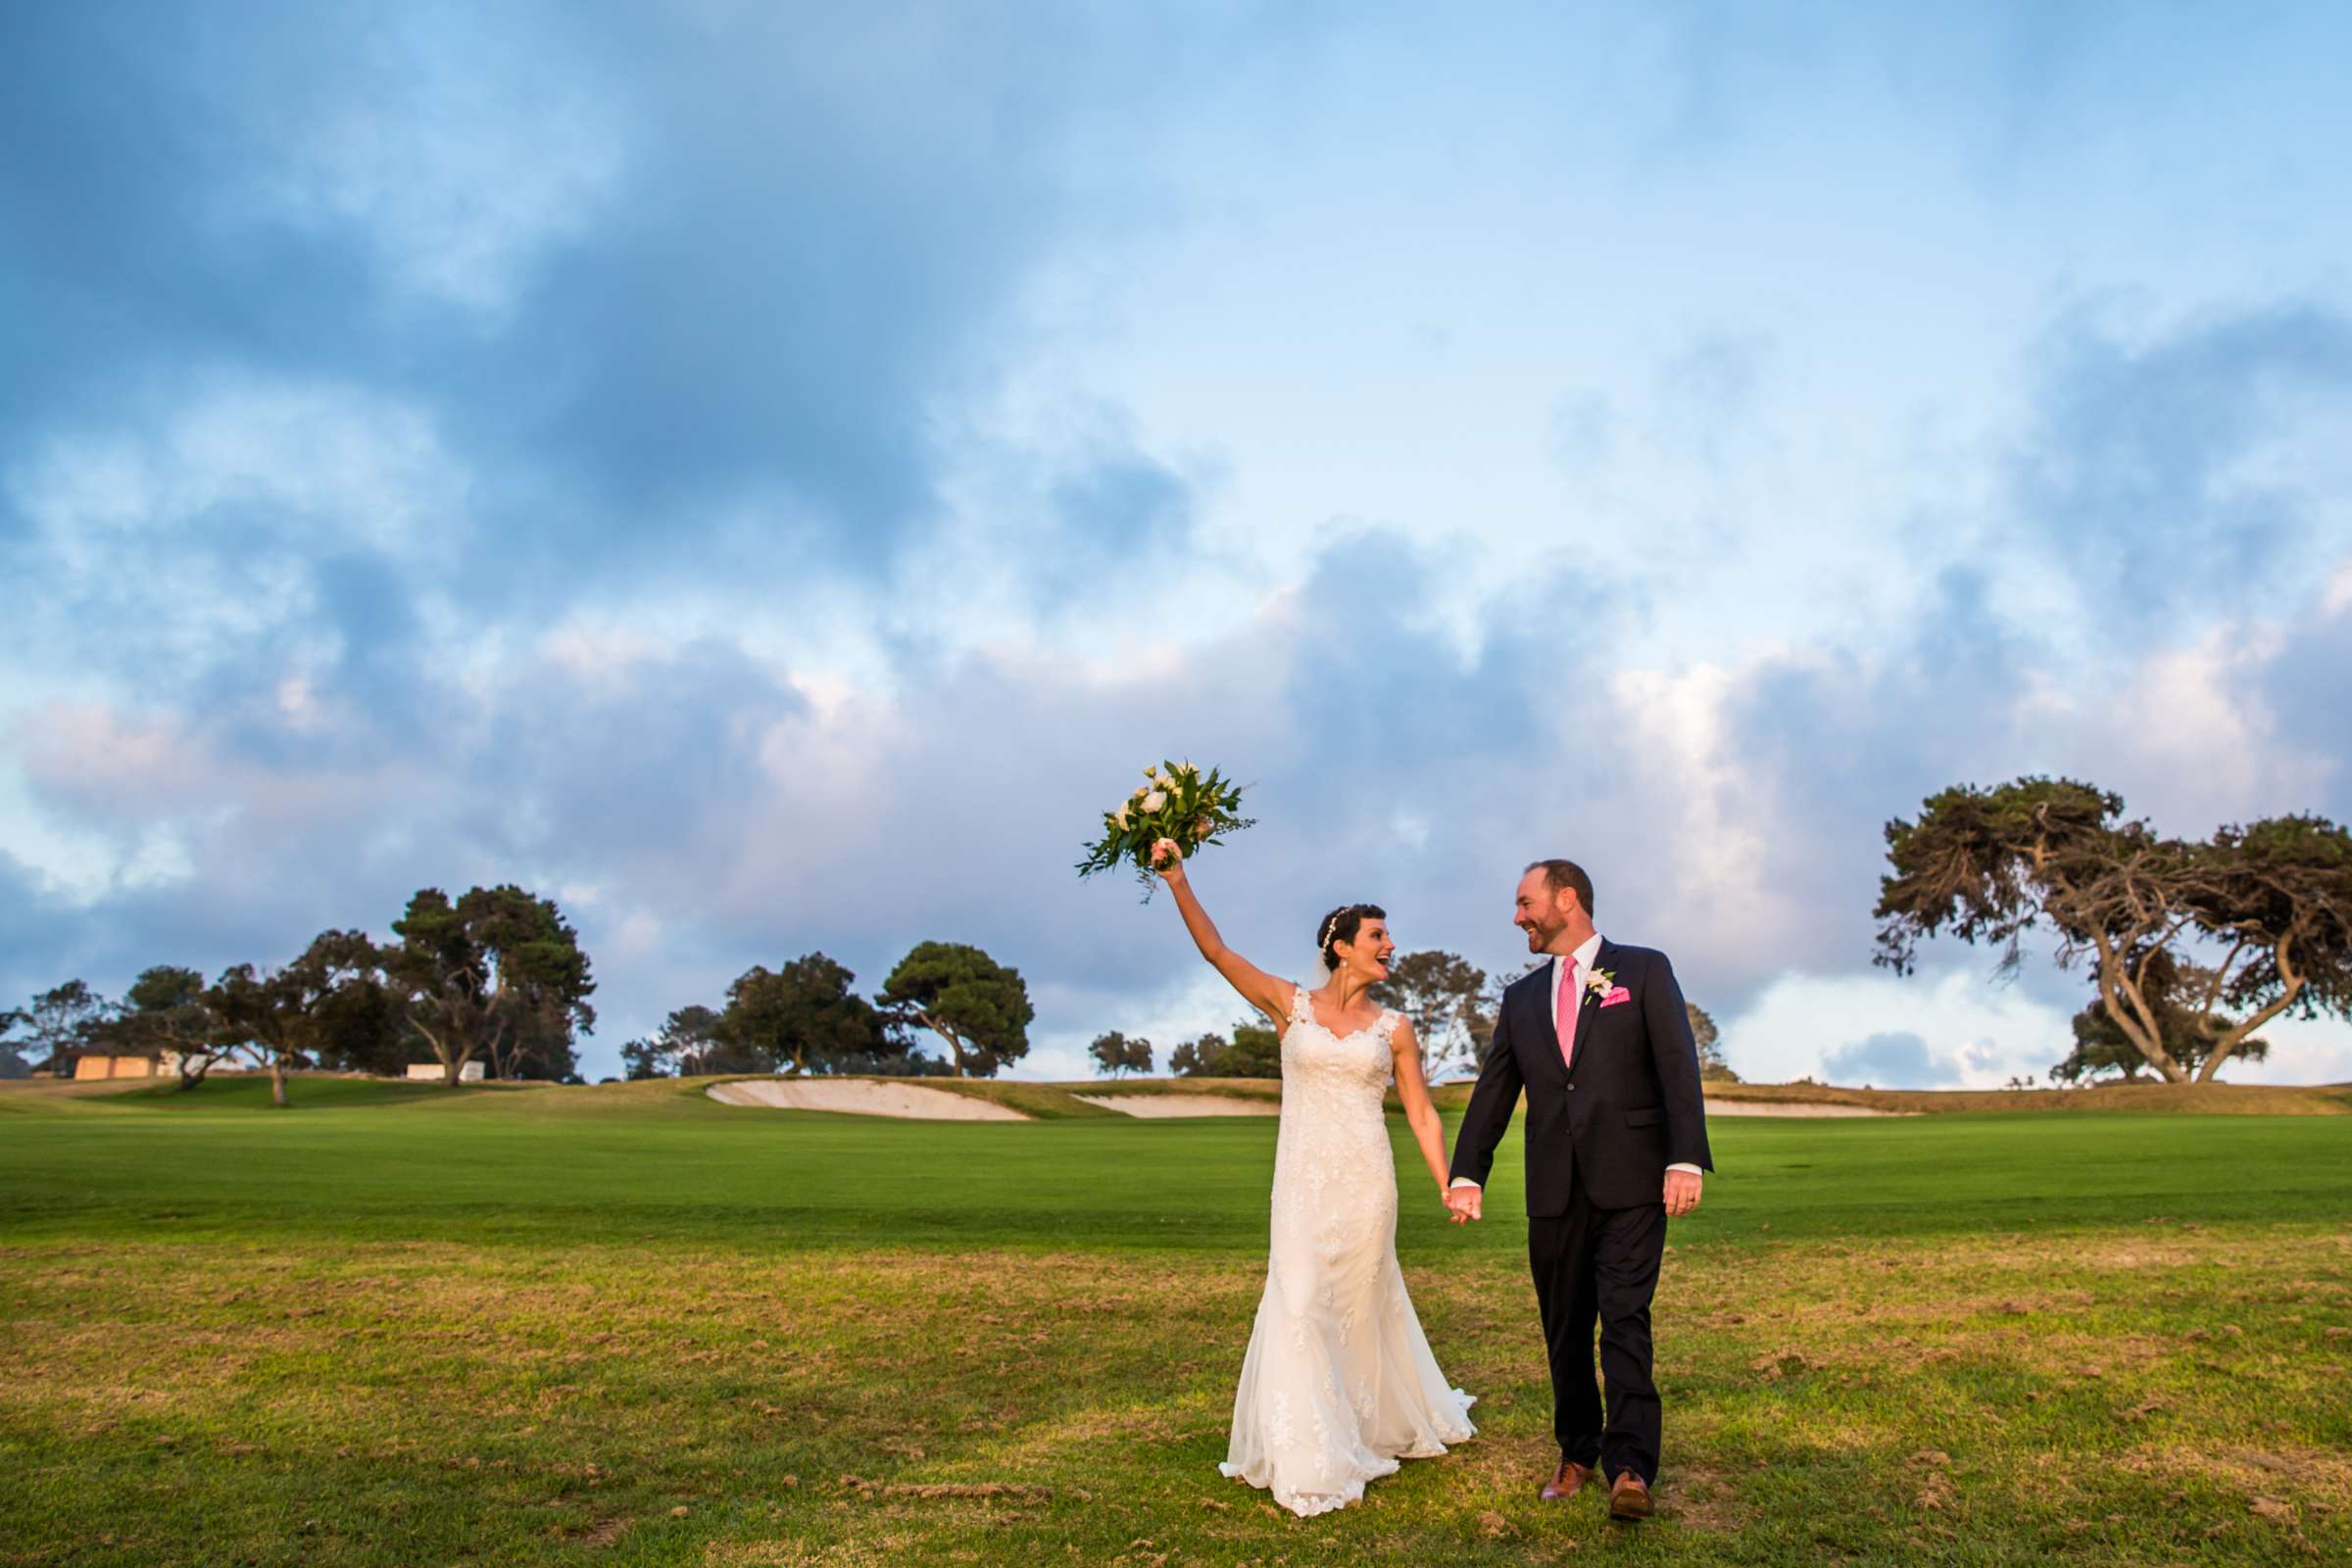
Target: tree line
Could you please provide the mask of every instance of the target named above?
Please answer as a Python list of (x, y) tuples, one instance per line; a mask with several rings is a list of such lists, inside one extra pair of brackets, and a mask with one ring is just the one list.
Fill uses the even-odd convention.
[(1988, 789), (1960, 785), (1926, 800), (1917, 820), (1893, 819), (1885, 827), (1890, 872), (1882, 879), (1878, 963), (1909, 974), (1922, 941), (1941, 933), (1999, 947), (2005, 971), (2018, 965), (2026, 934), (2045, 930), (2056, 936), (2059, 965), (2089, 970), (2095, 996), (2074, 1020), (2075, 1049), (2052, 1072), (2061, 1082), (2079, 1082), (2110, 1070), (2134, 1079), (2143, 1068), (2172, 1083), (2210, 1083), (2227, 1060), (2268, 1054), (2256, 1031), (2279, 1017), (2352, 1016), (2352, 833), (2321, 816), (2297, 813), (2223, 828), (2204, 841), (2169, 837), (2125, 814), (2122, 797), (2077, 781), (2032, 776)]
[(329, 930), (284, 964), (235, 963), (208, 982), (196, 969), (167, 964), (144, 969), (120, 1001), (110, 1001), (76, 978), (38, 994), (26, 1007), (0, 1013), (0, 1073), (47, 1072), (70, 1077), (84, 1054), (169, 1056), (182, 1088), (200, 1084), (214, 1066), (233, 1061), (271, 1072), (273, 1103), (287, 1104), (287, 1073), (313, 1067), (400, 1075), (414, 1062), (438, 1061), (448, 1084), (459, 1083), (466, 1064), (480, 1060), (489, 1076), (577, 1082), (576, 1038), (595, 1024), (590, 961), (555, 903), (512, 885), (472, 889), (454, 901), (438, 888), (417, 891), (391, 928), (396, 940), (381, 945), (361, 930)]
[[(1531, 962), (1508, 974), (1494, 976), (1457, 955), (1441, 949), (1399, 954), (1392, 960), (1389, 977), (1368, 993), (1380, 1005), (1397, 1010), (1411, 1021), (1422, 1052), (1424, 1072), (1433, 1082), (1452, 1071), (1475, 1068), (1492, 1040), (1503, 991), (1538, 965)], [(1209, 1032), (1175, 1045), (1166, 1064), (1174, 1077), (1274, 1078), (1280, 1076), (1280, 1035), (1261, 1019), (1245, 1018), (1223, 1033)], [(1098, 1036), (1088, 1050), (1098, 1074), (1151, 1073), (1156, 1050), (1151, 1040), (1114, 1031)], [(1740, 1081), (1723, 1054), (1717, 1025), (1701, 1007), (1687, 1004), (1704, 1077), (1710, 1081)]]
[[(819, 951), (789, 961), (776, 970), (755, 965), (730, 984), (722, 1007), (691, 1004), (672, 1010), (657, 1034), (627, 1042), (621, 1052), (625, 1076), (633, 1080), (666, 1076), (734, 1073), (992, 1076), (1028, 1052), (1027, 1027), (1035, 1015), (1022, 975), (972, 945), (928, 941), (917, 944), (895, 967), (871, 1000), (854, 992), (855, 973)], [(918, 1047), (936, 1041), (946, 1054), (926, 1055)]]
[[(72, 979), (0, 1015), (0, 1078), (37, 1071), (69, 1076), (83, 1054), (171, 1056), (181, 1088), (200, 1083), (214, 1065), (233, 1062), (270, 1071), (273, 1102), (286, 1104), (288, 1072), (312, 1067), (402, 1076), (413, 1063), (437, 1062), (451, 1085), (476, 1060), (490, 1078), (578, 1083), (577, 1037), (595, 1025), (590, 960), (555, 903), (509, 884), (450, 899), (437, 888), (416, 893), (384, 945), (354, 929), (323, 932), (289, 963), (233, 965), (209, 982), (195, 969), (164, 964), (145, 969), (118, 1003)], [(626, 1042), (620, 1052), (625, 1078), (742, 1073), (993, 1076), (1028, 1054), (1033, 1007), (1021, 973), (971, 945), (925, 940), (906, 953), (871, 998), (858, 994), (852, 970), (819, 951), (771, 968), (757, 964), (730, 983), (720, 1005), (689, 1004), (673, 1009), (656, 1033)], [(1402, 954), (1373, 997), (1412, 1019), (1431, 1077), (1474, 1064), (1491, 1038), (1502, 989), (1522, 972), (1494, 977), (1450, 952)], [(1279, 1077), (1280, 1035), (1261, 1020), (1243, 1020), (1175, 1045), (1165, 1064), (1174, 1077)], [(1100, 1073), (1151, 1073), (1153, 1043), (1113, 1031), (1096, 1038), (1089, 1053)], [(1719, 1051), (1715, 1024), (1694, 1004), (1690, 1011), (1707, 1077), (1737, 1080)]]
[[(514, 886), (471, 890), (454, 902), (437, 888), (418, 891), (392, 928), (396, 941), (380, 945), (362, 931), (328, 930), (284, 965), (234, 964), (210, 982), (196, 969), (165, 964), (145, 969), (118, 1002), (74, 978), (0, 1014), (0, 1078), (39, 1072), (71, 1077), (83, 1054), (164, 1056), (172, 1060), (180, 1088), (200, 1084), (214, 1066), (231, 1062), (270, 1071), (274, 1103), (287, 1103), (287, 1074), (311, 1067), (403, 1076), (412, 1064), (437, 1061), (452, 1086), (478, 1060), (489, 1078), (578, 1083), (577, 1036), (594, 1028), (591, 963), (556, 904)], [(853, 972), (821, 953), (746, 972), (729, 987), (722, 1008), (693, 1005), (671, 1011), (662, 1031), (622, 1047), (623, 1069), (631, 1079), (681, 1073), (771, 1072), (990, 1076), (1026, 1054), (1033, 1009), (1021, 974), (971, 945), (923, 941), (902, 959), (872, 1000), (855, 994)]]

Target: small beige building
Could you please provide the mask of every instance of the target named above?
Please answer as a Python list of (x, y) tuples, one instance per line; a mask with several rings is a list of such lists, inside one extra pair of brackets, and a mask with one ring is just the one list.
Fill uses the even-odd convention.
[[(446, 1070), (439, 1062), (408, 1063), (405, 1076), (410, 1080), (444, 1082)], [(478, 1082), (484, 1079), (484, 1064), (478, 1060), (469, 1060), (461, 1067), (460, 1082)]]
[(74, 1076), (76, 1081), (122, 1078), (148, 1078), (157, 1076), (162, 1069), (157, 1058), (150, 1055), (114, 1055), (94, 1054), (84, 1054), (76, 1059)]

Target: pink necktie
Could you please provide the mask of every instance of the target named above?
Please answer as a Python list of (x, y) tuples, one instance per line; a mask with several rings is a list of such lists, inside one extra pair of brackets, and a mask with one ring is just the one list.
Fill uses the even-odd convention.
[(1556, 1015), (1559, 1020), (1558, 1036), (1564, 1066), (1572, 1067), (1580, 999), (1576, 987), (1576, 964), (1573, 957), (1564, 956), (1558, 961), (1560, 976), (1556, 1005)]

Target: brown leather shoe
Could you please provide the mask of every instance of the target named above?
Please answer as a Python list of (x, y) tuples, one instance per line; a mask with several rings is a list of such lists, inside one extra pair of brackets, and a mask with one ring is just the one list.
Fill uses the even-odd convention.
[(1593, 1468), (1563, 1459), (1554, 1476), (1540, 1490), (1540, 1500), (1548, 1501), (1564, 1499), (1575, 1494), (1594, 1475)]
[(1642, 1479), (1629, 1471), (1619, 1474), (1610, 1488), (1610, 1518), (1621, 1520), (1643, 1520), (1652, 1516), (1653, 1508), (1648, 1487)]

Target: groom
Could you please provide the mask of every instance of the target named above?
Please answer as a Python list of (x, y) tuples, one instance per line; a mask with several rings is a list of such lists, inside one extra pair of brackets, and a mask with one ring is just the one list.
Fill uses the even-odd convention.
[[(1660, 1402), (1653, 1381), (1649, 1309), (1662, 1259), (1667, 1218), (1691, 1212), (1699, 1203), (1703, 1169), (1711, 1169), (1695, 1047), (1683, 996), (1663, 953), (1607, 942), (1594, 929), (1592, 881), (1572, 860), (1548, 859), (1530, 865), (1517, 888), (1514, 922), (1526, 932), (1530, 952), (1550, 959), (1509, 986), (1455, 1146), (1447, 1202), (1458, 1220), (1477, 1220), (1494, 1154), (1523, 1089), (1527, 1097), (1526, 1182), (1531, 1259), (1554, 1392), (1560, 1465), (1540, 1493), (1544, 1501), (1571, 1496), (1599, 1469), (1608, 1482), (1612, 1517), (1646, 1519), (1661, 1447)], [(1594, 1390), (1592, 1348), (1596, 1317), (1607, 1413)]]

